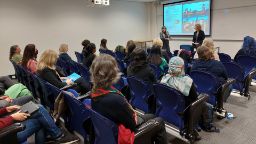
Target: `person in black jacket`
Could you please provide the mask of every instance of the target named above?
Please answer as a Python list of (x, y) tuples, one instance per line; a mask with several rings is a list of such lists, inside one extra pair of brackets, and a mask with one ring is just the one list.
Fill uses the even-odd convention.
[(150, 66), (147, 61), (147, 56), (145, 50), (140, 48), (135, 48), (137, 49), (134, 49), (130, 56), (130, 58), (131, 62), (129, 66), (128, 65), (127, 74), (129, 76), (134, 76), (139, 79), (143, 80), (143, 81), (151, 83), (155, 83), (157, 80), (155, 76), (155, 74), (153, 70)]
[(200, 46), (201, 46), (205, 38), (205, 34), (203, 30), (201, 30), (201, 25), (200, 24), (196, 24), (195, 26), (195, 30), (197, 31), (194, 32), (192, 46), (194, 47), (192, 48), (196, 48)]
[(163, 44), (163, 45), (162, 49), (166, 50), (167, 53), (171, 53), (170, 50), (169, 41), (170, 37), (169, 32), (168, 32), (166, 27), (164, 26), (163, 25), (162, 30), (160, 34), (160, 39), (162, 40)]
[(41, 56), (37, 66), (37, 72), (41, 78), (53, 85), (59, 88), (63, 88), (64, 86), (74, 84), (72, 83), (77, 83), (77, 86), (73, 87), (77, 92), (83, 94), (87, 93), (90, 89), (90, 85), (89, 82), (87, 82), (81, 77), (75, 81), (74, 82), (70, 79), (66, 77), (60, 77), (60, 74), (57, 72), (55, 64), (56, 64), (57, 58), (57, 53), (53, 50), (45, 50)]
[(81, 43), (83, 47), (82, 54), (85, 55), (86, 49), (87, 47), (90, 43), (90, 41), (86, 39)]
[(127, 52), (125, 58), (124, 57), (124, 62), (128, 64), (129, 66), (130, 60), (130, 56), (133, 51), (136, 47), (135, 43), (133, 42), (135, 41), (130, 40), (127, 42), (126, 51)]
[[(134, 133), (140, 133), (139, 127), (144, 127), (144, 129), (151, 128), (153, 129), (144, 133), (146, 139), (149, 139), (156, 144), (167, 144), (166, 132), (165, 127), (164, 121), (160, 118), (156, 118), (152, 115), (146, 114), (142, 116), (138, 115), (132, 107), (125, 98), (125, 96), (111, 85), (115, 84), (119, 79), (121, 74), (120, 74), (116, 60), (110, 55), (103, 54), (99, 57), (95, 58), (90, 69), (93, 85), (91, 96), (92, 98), (92, 109), (114, 122), (118, 125), (118, 133), (123, 132), (121, 131), (126, 131), (126, 136), (132, 140), (128, 143), (133, 143)], [(120, 139), (125, 140), (119, 134), (118, 141), (120, 141)], [(122, 141), (123, 143), (127, 143), (127, 141)], [(136, 138), (134, 142), (136, 144)]]
[(96, 45), (94, 43), (90, 43), (89, 45), (88, 43), (86, 50), (85, 48), (84, 54), (83, 65), (84, 65), (89, 68), (90, 68), (91, 65), (93, 61), (96, 56), (95, 54), (96, 50)]
[(59, 49), (59, 59), (63, 60), (64, 61), (72, 61), (71, 57), (67, 54), (68, 50), (68, 45), (66, 44), (61, 44), (60, 48)]

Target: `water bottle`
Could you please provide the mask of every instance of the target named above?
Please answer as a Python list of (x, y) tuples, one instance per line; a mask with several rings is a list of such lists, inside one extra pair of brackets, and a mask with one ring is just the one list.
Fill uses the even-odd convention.
[(234, 119), (235, 118), (233, 114), (229, 112), (228, 112), (226, 116), (227, 119), (230, 120)]

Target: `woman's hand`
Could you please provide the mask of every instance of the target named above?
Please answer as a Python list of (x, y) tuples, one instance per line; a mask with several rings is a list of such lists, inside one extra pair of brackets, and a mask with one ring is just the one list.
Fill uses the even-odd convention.
[(14, 100), (12, 99), (8, 96), (2, 96), (1, 95), (0, 100), (5, 100), (10, 103)]
[(19, 111), (20, 112), (17, 112), (11, 115), (12, 118), (17, 121), (23, 121), (27, 119), (30, 115), (31, 114), (23, 113)]
[(67, 79), (66, 81), (67, 85), (69, 85), (73, 84), (73, 81), (71, 79)]
[(16, 105), (12, 106), (6, 107), (7, 112), (12, 112), (16, 110), (19, 110), (20, 108), (20, 106)]

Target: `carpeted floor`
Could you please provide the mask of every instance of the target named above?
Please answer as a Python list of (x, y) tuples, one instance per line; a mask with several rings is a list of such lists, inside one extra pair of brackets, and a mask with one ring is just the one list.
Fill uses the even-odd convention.
[[(215, 120), (215, 125), (220, 129), (220, 133), (216, 133), (212, 132), (211, 133), (205, 132), (200, 132), (200, 135), (203, 139), (195, 143), (198, 144), (256, 144), (256, 86), (254, 86), (250, 88), (251, 99), (248, 102), (248, 99), (235, 96), (232, 95), (228, 98), (227, 103), (224, 104), (225, 109), (232, 113), (236, 116), (236, 118), (232, 120), (222, 119), (224, 120)], [(184, 144), (186, 143), (176, 138), (175, 138), (171, 140), (170, 139), (170, 144)]]

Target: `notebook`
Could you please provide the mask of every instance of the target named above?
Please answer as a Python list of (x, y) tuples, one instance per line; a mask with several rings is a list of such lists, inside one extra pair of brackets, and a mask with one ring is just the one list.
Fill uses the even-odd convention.
[(37, 111), (38, 111), (39, 107), (38, 105), (31, 101), (27, 103), (23, 105), (22, 104), (20, 111), (21, 109), (21, 112), (27, 113), (31, 115)]

